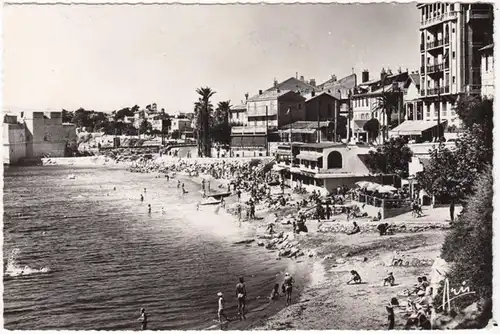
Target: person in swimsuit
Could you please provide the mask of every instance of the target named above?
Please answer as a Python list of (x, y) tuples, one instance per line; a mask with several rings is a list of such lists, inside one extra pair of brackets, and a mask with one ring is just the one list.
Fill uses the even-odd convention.
[(236, 294), (238, 302), (238, 314), (240, 318), (240, 320), (246, 319), (245, 314), (245, 308), (247, 292), (245, 286), (243, 277), (239, 277), (239, 282), (236, 286)]
[(140, 196), (140, 201), (143, 202), (144, 200), (144, 198), (142, 194)]
[(354, 282), (356, 284), (360, 284), (362, 280), (361, 279), (360, 275), (355, 270), (351, 270), (351, 272), (350, 272), (352, 276), (350, 280), (346, 283), (349, 284), (352, 282)]
[(148, 214), (151, 214), (151, 206), (152, 205), (148, 204)]
[(286, 306), (290, 305), (292, 301), (292, 297), (291, 299), (292, 293), (292, 286), (294, 282), (293, 278), (291, 277), (289, 273), (286, 273), (285, 276), (283, 286), (285, 291), (286, 297)]
[(385, 307), (388, 314), (388, 318), (389, 322), (388, 326), (388, 330), (392, 330), (394, 329), (395, 321), (394, 309), (395, 305), (397, 308), (399, 305), (397, 298), (393, 297), (388, 305)]
[(141, 324), (141, 330), (146, 330), (147, 328), (147, 324), (148, 320), (147, 319), (147, 315), (144, 308), (141, 308), (140, 313), (140, 318), (138, 319)]
[(225, 318), (226, 321), (229, 321), (228, 317), (225, 315), (224, 310), (225, 304), (225, 300), (222, 292), (220, 292), (217, 294), (219, 298), (218, 301), (218, 318), (221, 328), (222, 331), (223, 327), (223, 323), (222, 318)]

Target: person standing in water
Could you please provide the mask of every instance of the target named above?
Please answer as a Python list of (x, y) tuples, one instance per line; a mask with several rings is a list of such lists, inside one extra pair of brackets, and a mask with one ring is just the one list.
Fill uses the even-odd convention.
[(148, 214), (151, 214), (151, 204), (148, 204)]
[(285, 276), (283, 286), (285, 291), (286, 297), (286, 306), (290, 305), (292, 301), (292, 297), (291, 299), (292, 293), (292, 286), (294, 282), (293, 278), (292, 277), (289, 273), (286, 273)]
[(230, 321), (224, 312), (225, 302), (222, 291), (217, 294), (218, 296), (218, 318), (221, 328), (222, 331), (223, 327), (223, 323), (222, 318), (225, 318), (226, 321)]
[(245, 314), (246, 299), (247, 293), (243, 277), (239, 277), (239, 282), (236, 286), (236, 294), (238, 302), (238, 314), (240, 318), (240, 320), (246, 319)]
[(141, 193), (140, 195), (140, 201), (143, 202), (144, 201), (144, 197)]
[(144, 188), (144, 194), (146, 194), (146, 188)]
[(140, 318), (138, 319), (141, 324), (141, 330), (146, 330), (147, 328), (147, 324), (148, 320), (147, 319), (147, 315), (144, 308), (141, 308), (140, 313)]
[(178, 181), (177, 184), (177, 188), (180, 188), (181, 183), (180, 180), (176, 180)]

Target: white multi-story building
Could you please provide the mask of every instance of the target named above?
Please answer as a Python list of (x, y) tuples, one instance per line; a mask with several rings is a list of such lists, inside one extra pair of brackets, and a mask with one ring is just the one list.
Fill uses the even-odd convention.
[(481, 95), (488, 98), (494, 98), (494, 83), (495, 79), (494, 70), (494, 62), (493, 51), (495, 45), (491, 44), (479, 50), (481, 53)]
[(427, 3), (416, 5), (421, 14), (420, 35), (420, 52), (421, 56), (420, 81), (421, 94), (424, 106), (423, 117), (425, 121), (437, 121), (439, 111), (442, 120), (446, 120), (449, 125), (459, 126), (459, 120), (453, 108), (458, 97), (463, 94), (481, 94), (480, 49), (492, 42), (493, 30), (493, 8), (491, 4), (471, 3)]

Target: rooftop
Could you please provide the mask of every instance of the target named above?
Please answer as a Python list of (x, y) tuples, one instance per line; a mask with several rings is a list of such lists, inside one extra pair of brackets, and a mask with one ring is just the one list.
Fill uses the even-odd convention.
[[(280, 130), (284, 130), (292, 128), (293, 129), (317, 129), (318, 125), (317, 121), (295, 121), (290, 127), (290, 124), (285, 125), (280, 128)], [(322, 121), (320, 122), (320, 127), (328, 127), (331, 122), (327, 121)]]
[(310, 101), (320, 96), (327, 95), (334, 98), (338, 100), (339, 98), (333, 94), (325, 91), (324, 91), (320, 93), (319, 93), (314, 96), (312, 96), (306, 99), (306, 102)]
[(260, 101), (273, 100), (292, 92), (289, 90), (279, 90), (281, 91), (276, 90), (273, 90), (269, 91), (265, 91), (261, 94), (258, 94), (248, 99), (249, 102), (258, 101)]
[(242, 105), (236, 105), (231, 107), (230, 111), (242, 110), (246, 110), (246, 105), (240, 104)]

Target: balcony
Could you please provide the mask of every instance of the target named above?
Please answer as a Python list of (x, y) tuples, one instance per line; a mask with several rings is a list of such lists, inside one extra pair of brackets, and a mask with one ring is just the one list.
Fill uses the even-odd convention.
[(471, 9), (467, 14), (467, 22), (469, 22), (471, 20), (488, 20), (492, 18), (492, 14), (490, 10), (486, 9)]
[(429, 74), (434, 73), (441, 72), (445, 69), (447, 69), (449, 68), (449, 64), (450, 63), (446, 62), (444, 63), (443, 63), (432, 65), (427, 66), (427, 73)]
[(440, 40), (436, 40), (432, 42), (427, 43), (427, 49), (437, 48), (443, 46), (443, 41), (442, 39)]
[(423, 51), (424, 51), (425, 47), (424, 48), (424, 44), (420, 44), (420, 50)]
[(438, 16), (435, 16), (421, 21), (421, 25), (420, 29), (424, 29), (437, 24), (442, 23), (446, 21), (456, 19), (458, 12), (459, 11), (451, 11)]
[(449, 86), (445, 86), (443, 87), (437, 88), (433, 88), (427, 89), (427, 96), (442, 94), (450, 93), (449, 92)]

